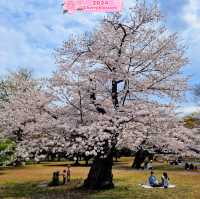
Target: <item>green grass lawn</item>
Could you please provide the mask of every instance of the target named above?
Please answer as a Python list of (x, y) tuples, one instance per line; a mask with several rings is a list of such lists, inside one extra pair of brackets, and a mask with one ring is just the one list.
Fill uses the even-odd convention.
[(83, 182), (83, 179), (86, 178), (89, 168), (87, 167), (72, 167), (72, 181), (68, 185), (50, 188), (40, 186), (41, 184), (49, 182), (52, 176), (52, 172), (58, 170), (63, 171), (65, 163), (47, 163), (31, 165), (28, 165), (24, 167), (16, 168), (8, 168), (0, 170), (0, 199), (12, 198), (35, 199), (101, 199), (171, 199), (200, 199), (200, 172), (187, 172), (179, 167), (157, 164), (155, 167), (155, 173), (159, 180), (163, 171), (168, 171), (172, 184), (176, 184), (176, 189), (161, 189), (157, 188), (148, 190), (142, 188), (137, 184), (141, 183), (145, 183), (149, 174), (149, 171), (135, 171), (130, 168), (131, 162), (131, 158), (121, 158), (119, 162), (115, 163), (113, 171), (114, 177), (115, 187), (114, 189), (102, 191), (88, 192), (79, 188)]

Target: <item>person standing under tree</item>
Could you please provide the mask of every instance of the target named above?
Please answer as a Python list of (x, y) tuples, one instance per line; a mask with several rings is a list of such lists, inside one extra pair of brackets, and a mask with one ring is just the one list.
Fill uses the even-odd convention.
[(152, 163), (153, 161), (151, 159), (151, 161), (147, 163), (147, 168), (148, 170), (152, 170), (153, 168)]
[(62, 177), (63, 175), (63, 185), (66, 184), (67, 173), (66, 170), (63, 170)]
[(68, 165), (67, 168), (67, 182), (70, 182), (71, 174), (70, 165)]

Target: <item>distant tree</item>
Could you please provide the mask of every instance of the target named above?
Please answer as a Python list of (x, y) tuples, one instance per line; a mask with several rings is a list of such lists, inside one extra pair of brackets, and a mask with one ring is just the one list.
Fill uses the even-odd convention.
[(16, 146), (14, 142), (8, 139), (1, 139), (0, 142), (0, 165), (5, 166), (11, 163), (15, 160), (15, 148)]
[(56, 135), (55, 122), (57, 122), (56, 109), (53, 109), (53, 105), (51, 104), (53, 97), (44, 90), (45, 83), (39, 80), (32, 77), (28, 74), (20, 71), (9, 75), (5, 82), (9, 84), (4, 89), (10, 93), (6, 96), (6, 100), (2, 101), (2, 105), (0, 109), (0, 127), (2, 130), (1, 137), (5, 136), (14, 141), (17, 145), (16, 150), (16, 157), (21, 161), (30, 159), (34, 160), (39, 160), (38, 156), (43, 156), (49, 154), (55, 154), (61, 152), (65, 149), (64, 145), (64, 139)]
[[(194, 129), (192, 128), (200, 127), (200, 118), (196, 117), (196, 114), (194, 114), (184, 117), (184, 125), (188, 128)], [(198, 112), (197, 115), (198, 117)]]
[(191, 132), (190, 137), (189, 139), (193, 140), (193, 144), (189, 146), (189, 148), (190, 150), (195, 152), (199, 154), (200, 154), (200, 116), (199, 118), (200, 114), (199, 112), (194, 112), (196, 113), (193, 113), (183, 118), (184, 122), (184, 126), (189, 129), (190, 129)]
[(32, 71), (28, 69), (24, 68), (20, 68), (18, 71), (14, 72), (10, 72), (7, 76), (1, 77), (0, 84), (0, 106), (4, 105), (3, 104), (3, 103), (8, 102), (11, 95), (14, 95), (17, 90), (18, 85), (17, 87), (16, 76), (18, 81), (20, 79), (27, 80), (32, 78)]

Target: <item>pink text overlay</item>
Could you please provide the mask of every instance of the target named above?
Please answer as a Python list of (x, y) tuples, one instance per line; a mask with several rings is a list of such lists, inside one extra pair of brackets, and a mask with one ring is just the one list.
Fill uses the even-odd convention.
[(74, 13), (75, 11), (92, 12), (120, 12), (122, 9), (122, 1), (124, 0), (64, 0), (64, 10), (65, 12)]

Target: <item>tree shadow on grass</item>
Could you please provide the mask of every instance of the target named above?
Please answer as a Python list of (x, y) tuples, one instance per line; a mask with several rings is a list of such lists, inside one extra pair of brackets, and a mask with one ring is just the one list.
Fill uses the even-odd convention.
[(122, 170), (129, 171), (130, 169), (130, 171), (134, 169), (129, 165), (115, 165), (113, 168), (117, 170)]
[(183, 166), (178, 166), (170, 165), (163, 164), (159, 165), (155, 165), (154, 168), (154, 169), (162, 171), (164, 170), (171, 171), (184, 171), (184, 170)]
[(0, 175), (5, 175), (5, 173), (4, 172), (0, 172)]
[[(69, 163), (65, 163), (67, 164), (43, 164), (43, 166), (54, 167), (66, 167), (70, 164)], [(90, 167), (91, 165), (92, 164), (85, 165), (87, 164), (82, 164), (74, 165), (76, 164), (71, 164), (70, 163), (71, 167)]]
[(59, 192), (54, 191), (42, 193), (38, 193), (31, 196), (30, 199), (87, 199), (91, 198), (89, 196), (89, 192), (77, 190), (75, 189), (73, 190), (59, 191)]
[(86, 191), (79, 188), (82, 182), (80, 179), (78, 180), (72, 180), (69, 185), (65, 185), (54, 187), (40, 187), (39, 184), (41, 183), (32, 183), (12, 184), (8, 184), (1, 187), (0, 188), (0, 199), (11, 198), (35, 199), (79, 199), (77, 198), (84, 199), (88, 199), (89, 197), (89, 192)]

